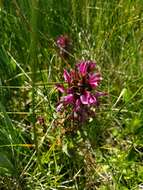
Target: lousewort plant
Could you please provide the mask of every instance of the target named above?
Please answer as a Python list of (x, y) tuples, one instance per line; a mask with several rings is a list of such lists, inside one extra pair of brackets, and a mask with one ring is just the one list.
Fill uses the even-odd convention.
[(90, 118), (88, 117), (93, 117), (95, 116), (95, 112), (93, 108), (99, 105), (99, 97), (105, 95), (105, 93), (99, 92), (96, 91), (96, 89), (99, 85), (99, 84), (102, 79), (102, 78), (99, 72), (95, 73), (96, 63), (92, 61), (81, 61), (77, 64), (76, 65), (74, 69), (72, 69), (69, 73), (65, 68), (64, 71), (64, 79), (67, 84), (66, 86), (58, 83), (57, 87), (58, 91), (63, 95), (58, 102), (57, 111), (64, 112), (64, 111), (70, 113), (69, 115), (70, 119), (75, 120), (73, 121), (83, 122)]

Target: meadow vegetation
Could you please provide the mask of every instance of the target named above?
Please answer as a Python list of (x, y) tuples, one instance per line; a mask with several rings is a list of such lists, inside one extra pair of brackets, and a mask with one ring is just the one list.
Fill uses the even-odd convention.
[[(7, 190), (115, 190), (141, 190), (143, 187), (143, 0), (44, 0), (0, 0), (0, 190)], [(57, 84), (62, 84), (66, 86), (63, 73), (65, 68), (68, 72), (81, 60), (88, 60), (95, 61), (97, 69), (102, 74), (102, 79), (97, 89), (101, 92), (107, 93), (99, 99), (100, 104), (92, 111), (95, 111), (95, 116), (90, 115), (88, 121), (75, 123), (68, 116), (70, 109), (66, 107), (66, 112), (57, 112), (57, 105), (62, 95), (57, 89)], [(66, 58), (61, 55), (61, 50), (57, 43), (57, 38), (62, 35), (66, 36), (69, 39), (71, 48), (68, 49)]]

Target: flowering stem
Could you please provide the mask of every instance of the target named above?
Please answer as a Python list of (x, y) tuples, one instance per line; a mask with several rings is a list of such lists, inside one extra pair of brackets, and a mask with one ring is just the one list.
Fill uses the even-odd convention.
[(60, 99), (57, 107), (57, 111), (61, 111), (68, 107), (71, 107), (71, 111), (72, 111), (71, 115), (73, 122), (76, 121), (78, 126), (80, 122), (81, 123), (83, 124), (90, 117), (95, 115), (94, 111), (91, 108), (99, 105), (98, 98), (105, 95), (105, 93), (103, 93), (96, 91), (96, 89), (102, 79), (101, 75), (97, 72), (96, 74), (95, 70), (96, 64), (94, 61), (87, 60), (89, 61), (80, 61), (77, 65), (76, 63), (75, 68), (70, 70), (70, 72), (65, 69), (63, 74), (65, 82), (69, 85), (67, 87), (62, 85), (63, 84), (58, 84), (57, 87), (58, 91), (64, 95)]

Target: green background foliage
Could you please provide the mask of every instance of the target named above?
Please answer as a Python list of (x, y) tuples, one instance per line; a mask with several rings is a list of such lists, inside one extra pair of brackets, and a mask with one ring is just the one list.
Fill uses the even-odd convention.
[[(30, 190), (61, 190), (65, 189), (82, 190), (136, 190), (141, 189), (143, 181), (143, 74), (143, 1), (141, 0), (68, 0), (0, 0), (0, 117), (0, 189), (9, 190), (17, 190), (21, 189)], [(78, 60), (85, 59), (96, 60), (98, 69), (101, 71), (103, 80), (99, 90), (107, 92), (108, 96), (101, 98), (101, 102), (100, 107), (96, 109), (96, 118), (91, 118), (90, 122), (83, 126), (81, 131), (71, 134), (62, 133), (64, 118), (61, 118), (56, 111), (56, 104), (58, 100), (58, 95), (55, 89), (55, 83), (59, 82), (63, 82), (63, 69), (66, 63), (58, 56), (55, 40), (62, 34), (67, 34), (72, 41), (72, 49), (71, 56), (69, 61), (70, 67), (74, 67)], [(38, 117), (44, 118), (44, 125), (38, 122)]]

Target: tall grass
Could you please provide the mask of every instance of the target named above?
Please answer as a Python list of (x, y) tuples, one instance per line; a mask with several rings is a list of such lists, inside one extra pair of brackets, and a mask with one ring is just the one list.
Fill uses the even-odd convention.
[[(96, 0), (59, 0), (42, 0), (38, 1), (34, 0), (13, 0), (9, 1), (0, 1), (0, 105), (0, 189), (46, 189), (71, 189), (84, 190), (99, 189), (101, 190), (116, 189), (141, 189), (143, 179), (142, 170), (142, 159), (143, 155), (142, 151), (143, 143), (142, 139), (143, 133), (142, 127), (143, 123), (143, 78), (142, 74), (143, 66), (142, 62), (143, 54), (142, 48), (143, 42), (143, 0), (108, 1)], [(62, 74), (66, 63), (59, 57), (55, 43), (56, 38), (62, 34), (67, 34), (72, 40), (72, 44), (73, 48), (70, 63), (72, 68), (78, 60), (85, 59), (97, 60), (98, 69), (102, 72), (103, 79), (102, 84), (99, 90), (108, 92), (109, 95), (101, 100), (100, 108), (96, 110), (96, 117), (83, 128), (83, 134), (79, 133), (73, 136), (61, 134), (61, 129), (63, 121), (56, 112), (55, 108), (58, 97), (54, 84), (63, 81)], [(43, 118), (43, 123), (39, 123), (39, 118)]]

